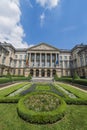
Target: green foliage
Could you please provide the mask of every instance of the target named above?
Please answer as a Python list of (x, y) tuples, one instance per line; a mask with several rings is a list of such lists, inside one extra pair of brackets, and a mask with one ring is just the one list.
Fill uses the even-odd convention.
[(57, 74), (55, 74), (54, 79), (56, 81), (59, 79)]
[(19, 96), (12, 97), (8, 97), (8, 95), (17, 90), (20, 88), (24, 87), (22, 86), (29, 84), (26, 82), (22, 83), (21, 83), (17, 85), (12, 85), (14, 86), (1, 90), (0, 91), (0, 103), (5, 103), (3, 102), (7, 103), (10, 102), (8, 103), (13, 102), (11, 103), (16, 102), (19, 100)]
[(7, 74), (7, 79), (8, 77), (11, 81), (12, 79), (12, 77), (9, 71)]
[(87, 79), (75, 79), (73, 82), (77, 84), (83, 85), (87, 86)]
[(31, 76), (27, 77), (21, 76), (15, 77), (17, 76), (12, 77), (9, 73), (7, 77), (4, 77), (0, 78), (0, 84), (2, 84), (14, 81), (23, 81), (28, 80), (28, 82), (31, 78)]
[(76, 71), (75, 71), (73, 76), (73, 80), (77, 79), (81, 79), (80, 78)]
[(83, 92), (80, 90), (74, 88), (69, 85), (60, 83), (59, 85), (68, 91), (74, 94), (77, 98), (73, 99), (67, 96), (64, 98), (63, 98), (66, 102), (67, 104), (71, 104), (84, 105), (82, 104), (87, 105), (87, 93)]
[(87, 106), (85, 105), (67, 105), (66, 114), (64, 118), (60, 121), (57, 122), (53, 124), (47, 124), (43, 125), (35, 124), (28, 123), (25, 121), (21, 120), (18, 115), (17, 112), (16, 107), (17, 109), (17, 104), (11, 104), (13, 103), (7, 104), (1, 104), (0, 102), (0, 130), (87, 130)]
[(5, 78), (0, 78), (0, 84), (2, 84), (6, 83), (11, 82), (11, 79), (7, 78), (3, 77)]
[(32, 79), (32, 76), (29, 74), (27, 79), (30, 80)]
[[(39, 92), (35, 93), (37, 92), (33, 93), (32, 93), (19, 100), (18, 107), (18, 113), (20, 116), (21, 117), (25, 120), (32, 123), (44, 124), (49, 123), (53, 123), (59, 120), (64, 116), (66, 107), (66, 103), (63, 101), (65, 100), (63, 100), (57, 95), (53, 93), (49, 93), (52, 95), (55, 95), (60, 101), (60, 105), (55, 110), (47, 112), (43, 111), (45, 112), (36, 112), (32, 110), (30, 110), (25, 106), (24, 102), (28, 97), (29, 99), (29, 96), (36, 94), (40, 95), (39, 94)], [(48, 93), (49, 92), (45, 93), (48, 94)]]
[(45, 91), (50, 90), (50, 86), (48, 85), (38, 85), (40, 84), (36, 85), (36, 90), (44, 90), (42, 91), (47, 90)]

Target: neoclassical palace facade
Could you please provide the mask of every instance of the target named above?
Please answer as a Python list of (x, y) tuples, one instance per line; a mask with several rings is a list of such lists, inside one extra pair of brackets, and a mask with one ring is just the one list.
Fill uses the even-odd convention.
[(22, 75), (27, 76), (30, 74), (34, 77), (53, 77), (56, 73), (59, 77), (64, 76), (72, 76), (74, 71), (76, 71), (79, 75), (81, 77), (87, 77), (87, 45), (80, 44), (75, 46), (75, 47), (70, 50), (67, 50), (59, 49), (45, 43), (41, 43), (35, 46), (25, 49), (18, 49), (14, 48), (11, 44), (4, 42), (5, 43), (0, 43), (0, 76), (5, 75), (9, 72), (12, 74), (10, 75)]

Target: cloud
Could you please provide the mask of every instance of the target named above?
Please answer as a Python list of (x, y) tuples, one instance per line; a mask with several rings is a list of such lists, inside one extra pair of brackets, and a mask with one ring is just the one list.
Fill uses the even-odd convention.
[(1, 0), (0, 3), (0, 41), (3, 42), (5, 41), (11, 43), (14, 47), (18, 48), (17, 47), (23, 48), (21, 47), (28, 47), (28, 44), (25, 42), (23, 42), (23, 38), (25, 37), (25, 34), (22, 26), (20, 22), (21, 13), (20, 6), (20, 0)]
[(61, 0), (36, 0), (37, 3), (41, 5), (39, 6), (42, 6), (44, 8), (50, 9), (54, 8), (59, 5), (60, 1)]
[(58, 6), (59, 6), (61, 0), (36, 0), (36, 3), (40, 5), (40, 6), (44, 8), (44, 10), (42, 14), (40, 16), (40, 23), (41, 27), (44, 25), (45, 21), (46, 14), (46, 10), (50, 10)]
[(45, 18), (45, 13), (43, 12), (40, 16), (40, 22), (41, 28), (43, 26)]

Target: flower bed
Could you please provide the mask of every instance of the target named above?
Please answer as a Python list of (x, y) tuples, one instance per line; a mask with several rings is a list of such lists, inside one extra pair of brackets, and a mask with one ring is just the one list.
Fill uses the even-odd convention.
[(18, 104), (18, 113), (23, 119), (32, 123), (38, 123), (40, 124), (51, 123), (55, 122), (59, 120), (63, 117), (65, 112), (66, 104), (59, 96), (53, 93), (45, 92), (34, 92), (30, 94), (21, 99), (20, 100)]

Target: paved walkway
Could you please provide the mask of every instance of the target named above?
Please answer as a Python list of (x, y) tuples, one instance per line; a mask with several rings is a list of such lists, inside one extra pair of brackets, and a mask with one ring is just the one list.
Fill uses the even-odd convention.
[(22, 83), (23, 82), (19, 82), (17, 83), (13, 83), (15, 84), (8, 85), (4, 87), (1, 87), (0, 90), (4, 90), (3, 89), (11, 87), (18, 84)]
[(65, 84), (70, 86), (74, 88), (82, 91), (86, 93), (87, 93), (87, 91), (80, 88), (67, 83), (57, 82), (57, 83), (61, 84)]
[(53, 78), (43, 78), (45, 77), (41, 78), (43, 77), (39, 78), (40, 77), (36, 78), (33, 77), (32, 80), (34, 82), (53, 82)]

